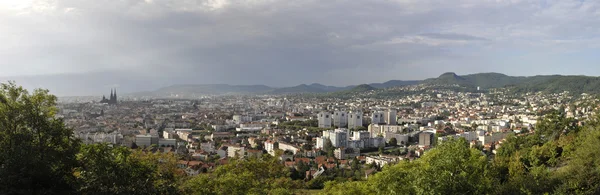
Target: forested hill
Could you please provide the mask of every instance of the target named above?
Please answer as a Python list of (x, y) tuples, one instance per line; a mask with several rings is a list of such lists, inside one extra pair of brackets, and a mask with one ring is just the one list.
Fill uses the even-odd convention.
[(450, 72), (449, 73), (445, 73), (436, 78), (428, 79), (423, 81), (422, 84), (431, 85), (458, 85), (469, 88), (475, 88), (479, 87), (482, 89), (501, 88), (506, 87), (510, 88), (516, 92), (535, 92), (558, 93), (565, 91), (569, 91), (576, 94), (585, 93), (600, 93), (600, 77), (580, 76), (546, 75), (531, 76), (527, 77), (519, 76), (509, 76), (498, 73), (480, 73), (460, 76)]

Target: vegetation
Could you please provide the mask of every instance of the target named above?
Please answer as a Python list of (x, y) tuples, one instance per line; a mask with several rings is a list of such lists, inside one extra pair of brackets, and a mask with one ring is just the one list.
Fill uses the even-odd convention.
[(363, 182), (327, 183), (323, 194), (596, 194), (600, 193), (600, 122), (600, 117), (585, 126), (578, 126), (573, 119), (565, 117), (562, 113), (556, 111), (539, 120), (535, 133), (522, 136), (512, 136), (498, 149), (496, 157), (487, 157), (478, 150), (470, 148), (464, 139), (454, 140), (444, 142), (428, 152), (421, 158), (411, 162), (407, 161), (400, 162), (396, 165), (384, 167), (383, 171)]

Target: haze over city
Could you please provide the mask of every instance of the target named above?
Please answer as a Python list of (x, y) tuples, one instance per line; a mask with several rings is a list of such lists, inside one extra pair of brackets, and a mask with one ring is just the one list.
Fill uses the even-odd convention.
[(155, 0), (104, 1), (58, 0), (1, 0), (0, 5), (0, 41), (3, 45), (0, 50), (0, 78), (15, 80), (24, 86), (47, 88), (59, 95), (96, 95), (112, 87), (127, 92), (150, 90), (175, 84), (261, 84), (278, 87), (315, 83), (340, 86), (396, 80), (419, 80), (438, 76), (444, 72), (455, 72), (460, 75), (483, 72), (498, 72), (513, 76), (560, 74), (600, 76), (600, 69), (595, 68), (598, 60), (600, 1), (566, 0), (535, 1), (531, 0), (493, 1), (487, 0), (435, 1), (431, 0), (387, 1), (380, 0), (354, 1), (207, 0), (203, 1)]

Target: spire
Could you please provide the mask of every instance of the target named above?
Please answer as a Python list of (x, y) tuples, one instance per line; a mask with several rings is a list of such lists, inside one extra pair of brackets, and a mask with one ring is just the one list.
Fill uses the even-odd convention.
[(113, 94), (113, 90), (111, 87), (111, 93), (109, 99), (112, 100), (114, 96)]

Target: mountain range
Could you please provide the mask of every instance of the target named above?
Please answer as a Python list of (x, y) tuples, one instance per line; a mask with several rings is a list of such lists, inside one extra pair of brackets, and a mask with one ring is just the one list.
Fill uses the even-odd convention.
[[(290, 87), (273, 87), (265, 85), (239, 85), (217, 84), (180, 84), (156, 89), (151, 86), (164, 86), (170, 82), (191, 82), (186, 80), (177, 81), (162, 79), (152, 79), (137, 77), (129, 75), (118, 75), (107, 73), (99, 75), (93, 75), (89, 78), (106, 78), (90, 80), (83, 76), (75, 77), (67, 75), (60, 75), (66, 79), (58, 79), (46, 76), (11, 79), (27, 88), (48, 88), (53, 93), (65, 96), (78, 96), (94, 94), (102, 95), (103, 91), (98, 93), (98, 89), (118, 88), (121, 95), (170, 97), (176, 95), (185, 97), (190, 96), (240, 94), (298, 94), (349, 93), (361, 91), (413, 85), (458, 85), (465, 88), (472, 89), (480, 88), (485, 89), (508, 87), (517, 92), (546, 92), (551, 93), (569, 91), (576, 94), (585, 93), (600, 94), (600, 77), (584, 76), (547, 75), (529, 76), (510, 76), (499, 73), (482, 73), (463, 75), (458, 75), (452, 72), (447, 72), (437, 77), (423, 80), (392, 80), (385, 82), (346, 86), (329, 86), (317, 83), (299, 85)], [(140, 86), (139, 80), (151, 80)], [(86, 94), (70, 93), (73, 91), (81, 91)], [(88, 81), (86, 82), (73, 82), (75, 81)], [(110, 83), (122, 83), (119, 85)], [(112, 77), (117, 79), (108, 79)], [(120, 90), (124, 88), (129, 90)]]
[(426, 85), (456, 85), (467, 88), (474, 89), (478, 88), (483, 89), (487, 89), (508, 87), (512, 89), (516, 92), (543, 92), (554, 93), (568, 91), (576, 94), (585, 93), (600, 93), (600, 77), (582, 76), (549, 75), (527, 76), (510, 76), (499, 73), (481, 73), (465, 75), (458, 75), (452, 72), (442, 74), (438, 77), (422, 80), (412, 80), (408, 81), (396, 80), (392, 80), (382, 83), (376, 83), (348, 86), (344, 87), (330, 86), (314, 83), (309, 85), (305, 84), (291, 87), (275, 88), (263, 85), (175, 85), (157, 90), (153, 92), (157, 95), (162, 94), (162, 95), (179, 93), (206, 94), (222, 95), (223, 94), (289, 94), (312, 93), (331, 93), (340, 94), (356, 92), (361, 92), (386, 88), (421, 84)]

